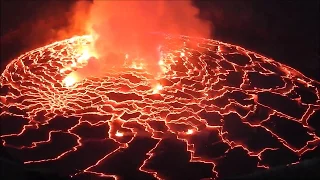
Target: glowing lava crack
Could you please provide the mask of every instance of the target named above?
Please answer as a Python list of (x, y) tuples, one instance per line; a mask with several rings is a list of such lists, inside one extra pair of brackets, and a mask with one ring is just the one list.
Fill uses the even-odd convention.
[(120, 71), (109, 71), (102, 77), (92, 77), (78, 80), (70, 74), (83, 65), (83, 56), (90, 56), (78, 50), (90, 44), (90, 36), (80, 36), (51, 44), (26, 53), (11, 62), (1, 75), (1, 111), (2, 142), (9, 152), (31, 167), (47, 167), (76, 178), (171, 179), (185, 179), (222, 178), (228, 176), (241, 175), (277, 165), (297, 163), (301, 160), (312, 157), (319, 151), (319, 123), (314, 120), (320, 109), (319, 83), (306, 77), (299, 72), (287, 66), (237, 46), (206, 39), (195, 39), (183, 36), (164, 36), (165, 42), (162, 46), (163, 56), (159, 63), (165, 73), (157, 79), (156, 85), (150, 83), (155, 78), (141, 68), (129, 66)]

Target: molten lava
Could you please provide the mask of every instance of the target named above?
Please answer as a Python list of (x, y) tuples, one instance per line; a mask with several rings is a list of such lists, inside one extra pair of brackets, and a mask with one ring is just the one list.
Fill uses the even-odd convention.
[(74, 73), (70, 73), (63, 81), (64, 85), (67, 87), (69, 87), (73, 85), (77, 82), (78, 82), (78, 78), (76, 74)]
[(155, 94), (161, 92), (159, 91), (163, 90), (163, 86), (161, 84), (157, 84), (153, 89), (153, 93)]
[(117, 131), (115, 135), (115, 136), (120, 137), (124, 136), (124, 134), (120, 132)]
[[(79, 36), (42, 47), (26, 53), (15, 59), (8, 65), (1, 76), (1, 123), (1, 137), (3, 145), (13, 154), (30, 167), (53, 168), (73, 177), (87, 177), (138, 179), (178, 179), (222, 178), (233, 175), (239, 175), (278, 165), (296, 163), (319, 152), (319, 129), (314, 117), (320, 110), (320, 83), (305, 76), (296, 70), (265, 57), (237, 46), (207, 39), (197, 39), (184, 36), (174, 36), (164, 35), (161, 51), (162, 57), (157, 65), (164, 70), (162, 74), (156, 76), (144, 68), (143, 61), (130, 60), (131, 54), (124, 54), (125, 64), (120, 68), (97, 65), (94, 53), (84, 47), (91, 43), (90, 36)], [(104, 76), (92, 74), (92, 69), (103, 72)], [(91, 68), (90, 73), (85, 70)]]

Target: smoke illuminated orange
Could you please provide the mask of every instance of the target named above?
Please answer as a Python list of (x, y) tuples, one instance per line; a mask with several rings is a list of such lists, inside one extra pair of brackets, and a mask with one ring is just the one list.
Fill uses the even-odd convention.
[[(167, 1), (163, 0), (151, 1), (141, 0), (143, 1), (104, 1), (94, 0), (90, 10), (88, 22), (88, 30), (93, 38), (93, 48), (99, 56), (100, 60), (109, 64), (109, 66), (118, 65), (119, 59), (110, 58), (109, 53), (119, 53), (128, 54), (133, 58), (142, 58), (146, 61), (142, 64), (138, 63), (133, 63), (132, 67), (136, 69), (142, 69), (145, 64), (155, 64), (159, 61), (158, 48), (162, 41), (155, 36), (152, 37), (147, 34), (153, 32), (163, 32), (173, 34), (177, 34), (190, 35), (198, 37), (210, 37), (212, 29), (211, 22), (199, 18), (199, 12), (198, 8), (194, 7), (191, 0), (177, 1)], [(166, 69), (162, 67), (158, 67), (151, 70), (155, 73), (160, 73)]]

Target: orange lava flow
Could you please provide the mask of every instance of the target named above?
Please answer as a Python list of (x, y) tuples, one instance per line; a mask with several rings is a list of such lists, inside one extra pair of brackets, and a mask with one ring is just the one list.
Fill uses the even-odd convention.
[[(164, 72), (160, 77), (156, 77), (135, 64), (125, 66), (119, 71), (107, 70), (104, 77), (91, 77), (81, 78), (75, 71), (85, 65), (87, 59), (92, 56), (89, 51), (80, 51), (90, 43), (90, 36), (78, 36), (30, 51), (13, 60), (2, 73), (0, 82), (2, 90), (1, 101), (1, 137), (3, 145), (29, 165), (43, 164), (49, 167), (58, 167), (64, 164), (71, 169), (65, 173), (73, 177), (86, 174), (103, 178), (123, 178), (123, 175), (111, 167), (133, 167), (129, 172), (136, 173), (141, 180), (146, 176), (158, 179), (180, 179), (184, 173), (202, 174), (193, 178), (220, 178), (234, 172), (229, 162), (237, 151), (245, 160), (246, 166), (233, 168), (252, 168), (242, 170), (247, 173), (257, 169), (268, 168), (279, 164), (269, 159), (276, 156), (283, 159), (280, 164), (291, 164), (296, 163), (307, 154), (318, 148), (320, 140), (317, 128), (309, 121), (320, 108), (320, 83), (305, 76), (294, 69), (241, 47), (213, 40), (192, 38), (184, 36), (176, 36), (164, 35), (165, 42), (162, 46), (163, 57), (158, 64)], [(167, 172), (172, 160), (163, 157), (170, 148), (177, 155), (182, 152), (187, 154), (181, 166), (191, 168), (190, 172), (176, 170), (175, 175)], [(194, 166), (205, 167), (209, 172), (204, 174), (194, 170)], [(119, 162), (120, 155), (137, 159)], [(161, 161), (168, 161), (164, 166), (156, 164)], [(178, 151), (181, 146), (184, 150)], [(272, 155), (279, 153), (284, 155)]]

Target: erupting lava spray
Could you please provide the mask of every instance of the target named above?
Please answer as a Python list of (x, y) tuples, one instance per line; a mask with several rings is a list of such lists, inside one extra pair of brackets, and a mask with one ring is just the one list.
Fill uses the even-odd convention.
[(93, 39), (93, 43), (84, 50), (89, 56), (84, 60), (88, 60), (90, 56), (95, 56), (90, 64), (95, 64), (96, 68), (88, 67), (84, 67), (77, 74), (87, 77), (88, 74), (97, 76), (102, 75), (111, 67), (115, 68), (125, 64), (137, 68), (144, 68), (156, 75), (163, 73), (163, 68), (158, 62), (162, 62), (160, 52), (161, 46), (161, 37), (152, 33), (161, 32), (173, 34), (181, 34), (196, 37), (202, 37), (206, 38), (210, 37), (211, 31), (211, 22), (198, 19), (199, 10), (193, 6), (191, 1), (101, 1), (95, 0), (90, 7), (87, 28)]
[[(0, 100), (1, 114), (1, 142), (11, 153), (30, 167), (38, 166), (52, 168), (70, 176), (87, 179), (99, 178), (148, 179), (183, 179), (222, 178), (232, 175), (240, 175), (278, 165), (297, 163), (301, 160), (317, 156), (320, 140), (319, 121), (315, 117), (320, 108), (320, 83), (305, 76), (296, 70), (273, 60), (238, 46), (204, 38), (194, 38), (189, 36), (158, 34), (155, 41), (143, 33), (150, 31), (166, 31), (173, 34), (180, 33), (196, 36), (207, 36), (210, 32), (206, 24), (193, 17), (197, 12), (187, 1), (158, 1), (150, 2), (131, 1), (126, 3), (110, 1), (94, 1), (90, 14), (92, 31), (90, 35), (77, 36), (50, 44), (28, 52), (20, 56), (7, 65), (0, 78), (1, 92)], [(179, 24), (173, 23), (181, 18), (170, 8), (177, 8), (188, 14), (187, 19)], [(156, 65), (161, 71), (155, 75), (152, 65)], [(148, 11), (139, 11), (144, 7)], [(106, 19), (99, 19), (103, 14)], [(191, 28), (200, 30), (195, 32)]]

